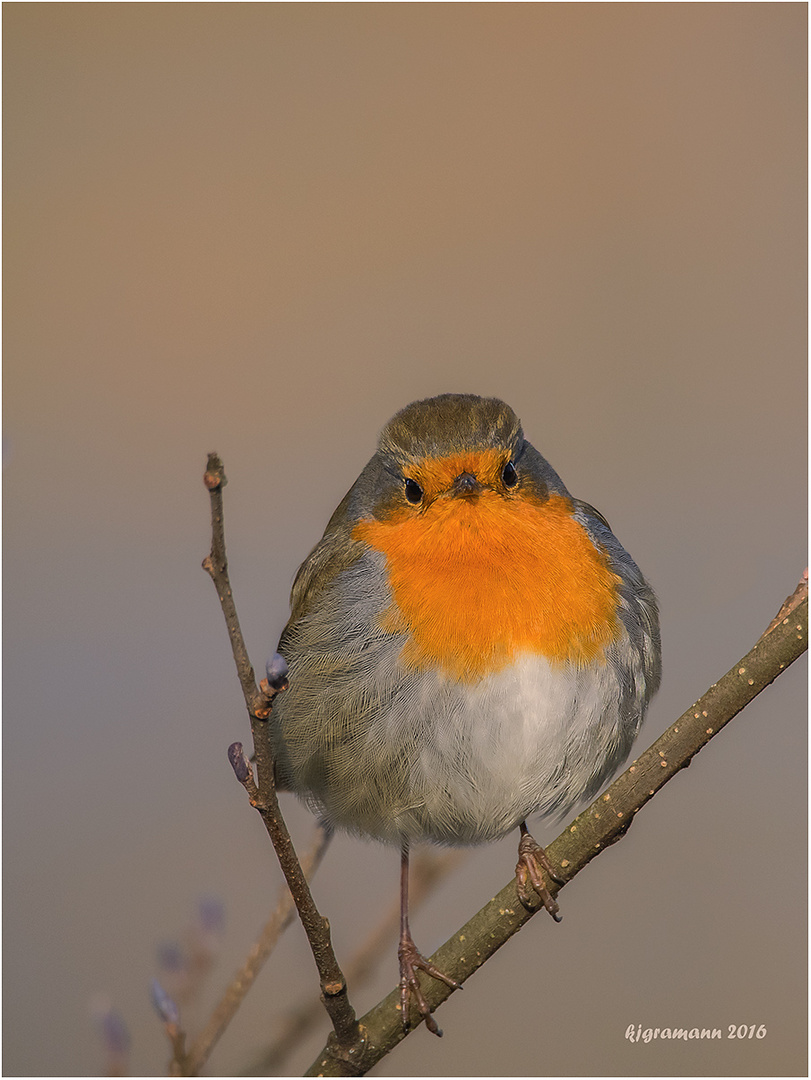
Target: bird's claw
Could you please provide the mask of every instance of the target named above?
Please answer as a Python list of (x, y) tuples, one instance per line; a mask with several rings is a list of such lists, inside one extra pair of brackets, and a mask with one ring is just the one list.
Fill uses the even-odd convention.
[(546, 887), (542, 874), (543, 869), (556, 883), (563, 884), (563, 880), (556, 874), (543, 849), (528, 832), (523, 832), (519, 841), (518, 862), (516, 866), (516, 882), (519, 898), (526, 908), (534, 908), (535, 904), (528, 887), (528, 883), (543, 903), (544, 907), (557, 923), (563, 919), (559, 911), (559, 906)]
[(439, 1037), (443, 1034), (433, 1017), (429, 1006), (422, 992), (416, 972), (420, 969), (433, 978), (443, 982), (452, 989), (460, 989), (462, 985), (446, 975), (422, 955), (416, 947), (411, 937), (401, 940), (398, 950), (400, 969), (400, 997), (403, 1028), (407, 1032), (409, 1028), (408, 1014), (412, 996), (428, 1030)]

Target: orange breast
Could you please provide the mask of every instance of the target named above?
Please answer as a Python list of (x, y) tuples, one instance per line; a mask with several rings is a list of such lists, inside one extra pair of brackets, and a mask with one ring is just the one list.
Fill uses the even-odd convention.
[(532, 651), (557, 664), (604, 660), (604, 649), (619, 633), (617, 585), (620, 579), (611, 570), (606, 556), (594, 546), (584, 529), (573, 517), (570, 500), (554, 495), (543, 501), (516, 495), (509, 498), (487, 488), (477, 498), (441, 496), (420, 512), (397, 510), (386, 520), (362, 520), (352, 534), (385, 556), (394, 605), (381, 617), (381, 627), (389, 633), (408, 633), (402, 660), (419, 669), (438, 667), (457, 680), (474, 681), (506, 667), (518, 652)]

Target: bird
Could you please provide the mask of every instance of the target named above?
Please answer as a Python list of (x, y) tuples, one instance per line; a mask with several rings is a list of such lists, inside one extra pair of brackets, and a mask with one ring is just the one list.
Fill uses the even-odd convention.
[(519, 829), (516, 886), (525, 905), (541, 902), (557, 922), (560, 908), (544, 883), (542, 871), (560, 880), (526, 823), (534, 815), (558, 817), (598, 792), (628, 756), (662, 674), (658, 611), (655, 594), (600, 512), (571, 495), (555, 470), (525, 437), (514, 409), (495, 397), (448, 393), (410, 403), (384, 425), (375, 453), (332, 515), (321, 538), (293, 579), (290, 616), (277, 647), (289, 671), (288, 687), (274, 704), (271, 731), (277, 788), (295, 792), (332, 827), (400, 848), (400, 1006), (405, 1030), (412, 1001), (431, 1032), (442, 1035), (420, 988), (418, 970), (456, 989), (459, 985), (418, 952), (408, 921), (408, 857), (412, 844), (481, 845)]

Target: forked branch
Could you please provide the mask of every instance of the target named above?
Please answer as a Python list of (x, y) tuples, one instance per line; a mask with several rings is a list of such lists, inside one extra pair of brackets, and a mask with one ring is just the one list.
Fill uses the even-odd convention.
[(224, 534), (223, 487), (227, 483), (221, 459), (215, 454), (209, 454), (204, 481), (211, 501), (212, 550), (203, 563), (217, 589), (251, 725), (257, 771), (256, 782), (250, 764), (236, 745), (229, 751), (232, 766), (261, 817), (272, 842), (307, 936), (319, 974), (322, 999), (334, 1028), (329, 1044), (331, 1059), (337, 1064), (343, 1061), (346, 1075), (356, 1075), (364, 1056), (364, 1034), (348, 998), (346, 982), (332, 948), (328, 921), (318, 912), (279, 808), (274, 781), (273, 759), (267, 723), (273, 699), (286, 685), (283, 671), (277, 672), (272, 684), (266, 679), (258, 687), (240, 628), (229, 580)]

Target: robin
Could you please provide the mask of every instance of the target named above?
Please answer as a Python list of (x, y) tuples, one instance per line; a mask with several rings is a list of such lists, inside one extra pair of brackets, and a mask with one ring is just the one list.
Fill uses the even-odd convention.
[(408, 925), (408, 856), (412, 841), (464, 846), (493, 840), (520, 829), (517, 887), (523, 903), (533, 905), (532, 888), (556, 921), (560, 910), (543, 882), (542, 869), (556, 875), (525, 825), (530, 814), (559, 815), (596, 793), (627, 757), (660, 679), (660, 639), (655, 595), (598, 510), (571, 496), (555, 470), (524, 437), (516, 413), (500, 400), (465, 394), (446, 394), (407, 405), (384, 427), (375, 453), (330, 519), (323, 537), (299, 569), (292, 588), (291, 615), (277, 648), (289, 667), (289, 688), (274, 704), (273, 734), (278, 785), (305, 798), (330, 824), (401, 848), (400, 988), (404, 1027), (412, 996), (430, 1031), (441, 1035), (419, 986), (418, 969), (455, 988), (459, 985), (420, 955)]

